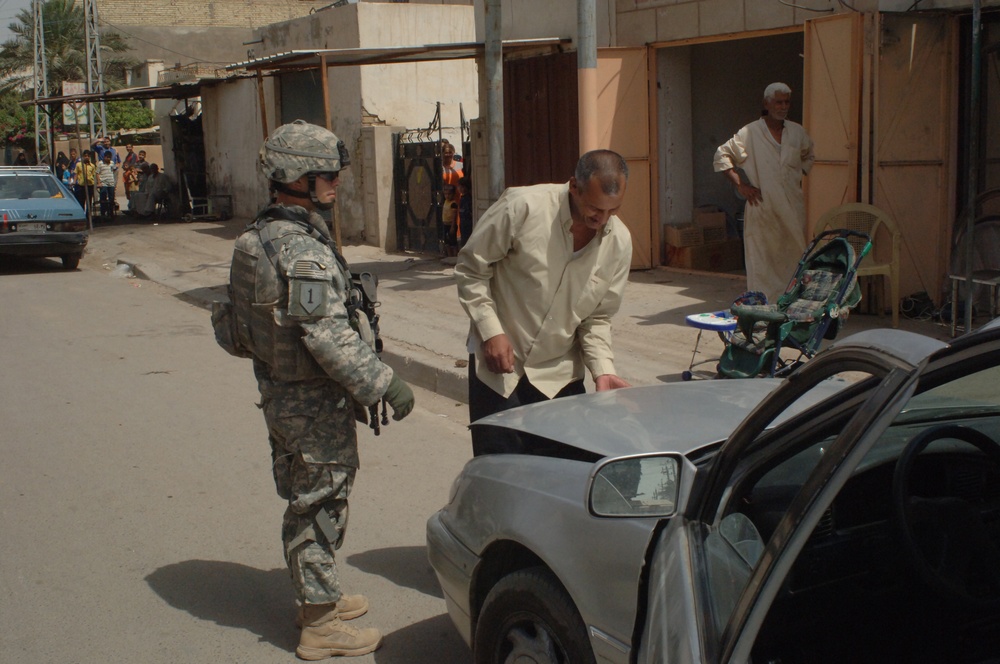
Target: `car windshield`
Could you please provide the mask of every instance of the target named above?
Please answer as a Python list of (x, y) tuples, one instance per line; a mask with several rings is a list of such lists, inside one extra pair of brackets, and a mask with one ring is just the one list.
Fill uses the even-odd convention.
[(6, 201), (9, 206), (9, 201), (37, 198), (59, 198), (63, 197), (62, 191), (52, 177), (46, 174), (26, 174), (0, 178), (0, 201)]
[(928, 422), (941, 419), (948, 419), (960, 416), (993, 415), (1000, 414), (1000, 367), (989, 367), (935, 387), (913, 397), (898, 417), (896, 423)]

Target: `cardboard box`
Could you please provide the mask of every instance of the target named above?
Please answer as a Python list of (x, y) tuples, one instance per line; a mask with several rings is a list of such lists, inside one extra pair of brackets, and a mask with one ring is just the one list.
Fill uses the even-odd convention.
[(703, 228), (703, 238), (705, 244), (716, 243), (725, 241), (727, 238), (727, 230), (725, 226), (717, 227)]
[(742, 240), (732, 239), (710, 244), (683, 247), (667, 244), (667, 264), (672, 267), (715, 272), (730, 272), (744, 269), (744, 252)]
[(704, 242), (703, 234), (703, 230), (697, 226), (692, 224), (682, 226), (666, 225), (666, 243), (675, 247), (684, 247), (700, 245)]
[(704, 244), (724, 241), (727, 237), (727, 228), (726, 213), (721, 211), (696, 209), (694, 215), (694, 224), (702, 229)]

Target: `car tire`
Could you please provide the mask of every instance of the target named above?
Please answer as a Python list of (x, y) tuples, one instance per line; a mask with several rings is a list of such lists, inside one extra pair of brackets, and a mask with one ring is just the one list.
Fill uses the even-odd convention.
[(571, 599), (551, 572), (543, 568), (533, 568), (512, 573), (502, 578), (487, 595), (477, 622), (474, 644), (474, 664), (505, 664), (515, 662), (533, 662), (537, 664), (595, 664), (595, 658), (587, 636), (587, 630)]
[(65, 270), (75, 270), (78, 266), (82, 256), (81, 254), (67, 254), (61, 256), (62, 264)]

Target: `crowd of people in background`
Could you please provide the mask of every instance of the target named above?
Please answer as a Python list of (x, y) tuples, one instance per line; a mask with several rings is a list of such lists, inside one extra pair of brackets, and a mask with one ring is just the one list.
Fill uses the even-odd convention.
[(168, 200), (172, 188), (167, 177), (160, 173), (159, 165), (147, 162), (145, 149), (136, 151), (132, 144), (126, 144), (124, 157), (112, 146), (110, 137), (104, 137), (95, 142), (90, 149), (79, 153), (77, 148), (70, 148), (68, 157), (64, 151), (58, 152), (55, 162), (55, 174), (73, 193), (84, 208), (97, 213), (93, 216), (109, 222), (119, 211), (116, 195), (120, 174), (127, 203), (126, 213), (140, 217), (152, 217), (156, 212), (157, 206)]

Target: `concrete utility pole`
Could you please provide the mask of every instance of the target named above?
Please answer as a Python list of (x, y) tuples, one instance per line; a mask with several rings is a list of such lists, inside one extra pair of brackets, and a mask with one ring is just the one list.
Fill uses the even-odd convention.
[[(33, 20), (33, 50), (34, 56), (33, 79), (34, 96), (36, 100), (48, 97), (43, 15), (43, 0), (32, 0)], [(35, 151), (39, 164), (45, 156), (49, 156), (50, 165), (54, 163), (49, 148), (51, 133), (51, 124), (49, 116), (42, 107), (34, 105)]]
[(502, 194), (505, 187), (505, 165), (503, 123), (504, 115), (501, 0), (485, 0), (485, 65), (487, 84), (487, 108), (488, 124), (487, 129), (489, 160), (489, 191), (490, 201), (496, 201)]
[(596, 35), (596, 0), (578, 0), (578, 31), (577, 38), (578, 72), (579, 143), (580, 154), (599, 148), (598, 141), (597, 112), (597, 58)]
[[(87, 93), (105, 92), (101, 59), (100, 35), (98, 25), (98, 12), (96, 0), (83, 0), (85, 19), (85, 31), (88, 67), (87, 76)], [(104, 100), (95, 105), (88, 102), (88, 116), (91, 141), (98, 135), (106, 135), (106, 106)]]

